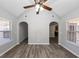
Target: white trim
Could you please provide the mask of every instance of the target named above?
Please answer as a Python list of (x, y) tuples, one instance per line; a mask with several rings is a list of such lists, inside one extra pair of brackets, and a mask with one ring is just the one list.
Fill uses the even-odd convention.
[(2, 53), (0, 55), (1, 57), (3, 55), (13, 48), (17, 45), (17, 43), (15, 44)]
[(61, 45), (61, 43), (58, 43), (58, 45)]
[(28, 43), (28, 45), (49, 45), (49, 43)]
[(69, 51), (76, 56), (79, 57), (79, 55), (68, 48), (64, 45), (60, 43), (58, 44), (61, 45), (61, 46)]
[(21, 43), (17, 42), (17, 46), (18, 45)]

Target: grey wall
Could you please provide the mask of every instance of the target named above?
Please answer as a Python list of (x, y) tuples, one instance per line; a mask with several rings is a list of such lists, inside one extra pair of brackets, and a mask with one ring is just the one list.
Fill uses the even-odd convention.
[[(0, 17), (4, 18), (5, 19), (10, 21), (11, 31), (11, 42), (5, 43), (4, 45), (0, 45), (0, 56), (2, 54), (15, 45), (16, 45), (17, 39), (17, 35), (16, 30), (17, 32), (16, 28), (17, 30), (16, 24), (16, 20), (14, 16), (10, 14), (6, 11), (4, 9), (0, 8)], [(9, 44), (10, 43), (12, 44)]]
[[(49, 26), (50, 22), (57, 21), (59, 24), (59, 42), (62, 46), (66, 48), (76, 55), (78, 55), (79, 57), (79, 47), (69, 43), (66, 41), (66, 22), (65, 21), (69, 19), (79, 17), (79, 9), (69, 14), (66, 15), (66, 17), (65, 15), (63, 19), (59, 19), (56, 17), (54, 18), (52, 17), (53, 13), (52, 12), (42, 11), (44, 12), (41, 11), (39, 15), (36, 15), (34, 10), (36, 9), (32, 9), (32, 12), (31, 10), (27, 12), (27, 16), (25, 19), (25, 14), (22, 15), (20, 19), (19, 17), (19, 21), (25, 20), (24, 21), (28, 22), (29, 28), (28, 26), (29, 32), (28, 30), (29, 34), (28, 35), (29, 39), (29, 43), (34, 44), (49, 44)], [(17, 34), (18, 36), (17, 32), (18, 34), (17, 30), (18, 32), (17, 27), (17, 25), (16, 27), (18, 20), (16, 20), (14, 16), (10, 14), (6, 11), (2, 9), (0, 9), (0, 17), (6, 18), (6, 19), (11, 21), (12, 23), (12, 38), (11, 39), (12, 41), (8, 43), (3, 45), (4, 46), (0, 46), (0, 54), (4, 54), (2, 53), (8, 50), (8, 49), (17, 44), (15, 43), (20, 41), (17, 40)]]
[[(36, 13), (35, 9), (31, 9), (33, 10), (27, 10), (19, 19), (19, 21), (24, 21), (28, 23), (28, 44), (49, 44), (49, 24), (54, 21), (58, 21), (56, 22), (60, 23), (57, 17), (55, 17), (56, 15), (53, 17), (52, 18), (53, 12), (49, 12), (44, 10), (45, 11), (40, 11), (40, 12), (37, 16)], [(27, 16), (28, 17), (25, 17), (25, 13)]]
[[(60, 40), (60, 45), (61, 45), (67, 49), (74, 54), (79, 57), (79, 45), (73, 44), (68, 42), (67, 39), (66, 24), (66, 21), (72, 19), (79, 18), (79, 9), (76, 10), (70, 13), (65, 16), (64, 17), (62, 21), (61, 27), (62, 27), (61, 31), (62, 30), (61, 36), (62, 34), (61, 42)], [(63, 25), (62, 26), (62, 24), (63, 24)], [(63, 33), (64, 33), (64, 34), (63, 35)]]

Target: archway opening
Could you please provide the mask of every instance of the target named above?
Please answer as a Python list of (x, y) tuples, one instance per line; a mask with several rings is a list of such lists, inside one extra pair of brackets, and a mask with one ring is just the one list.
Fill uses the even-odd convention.
[(27, 45), (28, 41), (28, 24), (25, 22), (21, 22), (19, 25), (19, 41), (20, 43), (25, 42)]
[(59, 31), (58, 27), (59, 29), (58, 24), (57, 22), (51, 22), (49, 26), (49, 40), (50, 44), (57, 43), (58, 45), (58, 37), (59, 35), (58, 36)]

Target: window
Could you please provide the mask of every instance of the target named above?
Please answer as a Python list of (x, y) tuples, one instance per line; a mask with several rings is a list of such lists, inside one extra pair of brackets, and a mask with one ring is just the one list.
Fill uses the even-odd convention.
[(10, 39), (10, 25), (9, 21), (0, 20), (0, 39)]
[[(75, 20), (77, 21), (73, 20), (75, 21), (72, 20), (68, 22), (67, 22), (66, 26), (67, 25), (66, 29), (67, 27), (67, 41), (68, 41), (77, 45), (79, 45), (79, 21)], [(78, 18), (78, 20), (79, 20), (79, 19)]]

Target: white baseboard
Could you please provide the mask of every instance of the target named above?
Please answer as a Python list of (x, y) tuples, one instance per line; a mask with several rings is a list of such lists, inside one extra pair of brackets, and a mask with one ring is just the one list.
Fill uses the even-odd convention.
[(30, 45), (49, 45), (49, 43), (27, 43)]
[(60, 45), (64, 48), (66, 49), (73, 54), (79, 58), (79, 55), (74, 52), (68, 48), (64, 45), (60, 43), (58, 44)]
[(61, 45), (61, 43), (58, 43), (58, 45)]
[(17, 46), (18, 45), (21, 43), (17, 42)]
[(1, 54), (0, 55), (1, 57), (3, 55), (13, 48), (17, 45), (17, 43), (15, 44), (5, 51)]

